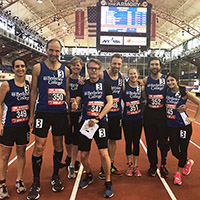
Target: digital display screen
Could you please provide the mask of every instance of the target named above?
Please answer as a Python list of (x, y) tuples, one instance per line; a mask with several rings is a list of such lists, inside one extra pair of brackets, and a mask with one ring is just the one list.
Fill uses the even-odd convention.
[(101, 22), (100, 31), (103, 32), (119, 32), (134, 33), (146, 33), (147, 31), (147, 8), (139, 7), (119, 7), (105, 6), (101, 6)]

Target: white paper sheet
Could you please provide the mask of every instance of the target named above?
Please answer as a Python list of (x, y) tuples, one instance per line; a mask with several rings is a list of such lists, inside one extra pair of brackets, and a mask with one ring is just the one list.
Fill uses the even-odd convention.
[(93, 127), (89, 127), (89, 126), (88, 122), (91, 120), (88, 119), (87, 121), (86, 119), (82, 126), (80, 130), (81, 134), (82, 134), (89, 138), (90, 139), (92, 139), (96, 131), (99, 127), (98, 123), (97, 125), (96, 123)]

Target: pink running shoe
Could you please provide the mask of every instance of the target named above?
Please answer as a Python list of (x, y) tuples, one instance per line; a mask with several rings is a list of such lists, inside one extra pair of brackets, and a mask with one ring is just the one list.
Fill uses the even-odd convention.
[(176, 172), (175, 176), (174, 177), (174, 184), (177, 185), (181, 185), (182, 184), (181, 173), (180, 172)]
[(183, 175), (187, 176), (188, 175), (190, 174), (192, 166), (193, 166), (194, 162), (192, 159), (189, 159), (185, 165), (183, 171)]
[(134, 176), (138, 177), (142, 176), (141, 172), (139, 170), (138, 166), (134, 167), (133, 170)]
[(129, 165), (127, 171), (126, 170), (126, 175), (130, 177), (130, 176), (134, 176), (133, 175), (132, 171), (133, 167), (132, 165)]

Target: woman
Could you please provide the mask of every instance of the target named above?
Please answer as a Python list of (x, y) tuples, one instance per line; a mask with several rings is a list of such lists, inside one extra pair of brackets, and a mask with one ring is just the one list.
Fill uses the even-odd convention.
[(126, 146), (126, 154), (128, 163), (128, 168), (126, 174), (128, 176), (133, 176), (133, 174), (138, 177), (142, 175), (141, 174), (138, 167), (139, 147), (139, 143), (141, 135), (142, 129), (142, 120), (143, 116), (142, 112), (141, 103), (142, 95), (144, 98), (144, 87), (139, 84), (138, 79), (139, 73), (137, 69), (135, 68), (130, 68), (128, 71), (128, 76), (129, 80), (125, 83), (123, 94), (124, 108), (122, 121), (125, 138)]
[[(171, 73), (167, 75), (167, 83), (168, 87), (166, 98), (167, 121), (169, 129), (170, 142), (172, 153), (178, 160), (178, 165), (176, 173), (174, 177), (174, 184), (181, 185), (182, 183), (181, 172), (183, 175), (187, 175), (191, 172), (191, 168), (194, 163), (194, 161), (190, 159), (187, 159), (188, 149), (189, 142), (192, 134), (192, 126), (191, 122), (196, 121), (200, 113), (200, 100), (189, 92), (187, 91), (185, 87), (180, 86), (178, 81), (178, 77), (175, 73)], [(186, 112), (177, 112), (177, 108), (182, 105), (185, 104), (188, 99), (194, 103), (198, 105), (198, 107), (194, 117), (189, 117)]]
[[(68, 178), (76, 178), (75, 171), (78, 170), (79, 161), (76, 161), (77, 156), (78, 152), (78, 141), (79, 127), (79, 123), (78, 123), (82, 110), (82, 108), (80, 104), (78, 108), (79, 109), (75, 110), (74, 111), (71, 107), (70, 119), (71, 123), (70, 127), (71, 129), (70, 134), (66, 135), (65, 134), (65, 139), (66, 147), (68, 155), (66, 159), (66, 165), (68, 172)], [(78, 57), (73, 57), (70, 62), (71, 74), (69, 80), (70, 101), (70, 106), (75, 100), (79, 81), (84, 79), (80, 75), (82, 69), (83, 63), (82, 59)]]
[[(0, 88), (0, 199), (3, 199), (9, 197), (6, 185), (6, 174), (8, 166), (8, 162), (14, 143), (16, 143), (17, 165), (17, 170), (16, 189), (17, 193), (21, 193), (26, 191), (26, 188), (23, 182), (22, 177), (25, 165), (25, 156), (26, 146), (29, 141), (29, 128), (28, 124), (29, 116), (29, 104), (30, 86), (29, 82), (25, 78), (27, 67), (26, 62), (21, 58), (16, 58), (12, 63), (12, 69), (15, 75), (14, 79), (3, 82)], [(2, 111), (2, 104), (3, 106), (3, 114)]]

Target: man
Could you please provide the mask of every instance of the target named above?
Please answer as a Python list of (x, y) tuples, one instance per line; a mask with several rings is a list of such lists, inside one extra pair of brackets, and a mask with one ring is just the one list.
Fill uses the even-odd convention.
[[(87, 68), (89, 79), (85, 81), (85, 85), (79, 85), (75, 101), (72, 105), (72, 109), (77, 109), (79, 104), (82, 99), (83, 103), (83, 110), (81, 124), (85, 124), (89, 127), (95, 127), (96, 124), (98, 124), (98, 129), (94, 133), (93, 137), (99, 149), (99, 153), (103, 168), (105, 172), (106, 177), (104, 197), (112, 197), (113, 195), (112, 183), (110, 177), (110, 170), (111, 164), (110, 159), (108, 154), (107, 141), (108, 128), (107, 125), (107, 117), (106, 115), (112, 107), (113, 103), (112, 91), (109, 83), (104, 80), (99, 78), (101, 63), (98, 59), (92, 59), (88, 61)], [(83, 189), (87, 187), (91, 183), (93, 182), (93, 176), (91, 170), (89, 159), (92, 137), (87, 136), (83, 134), (80, 128), (81, 133), (79, 134), (79, 138), (78, 147), (81, 152), (81, 161), (83, 165), (86, 172), (85, 178), (81, 181), (79, 187)], [(86, 128), (86, 134), (88, 131)]]
[(150, 163), (150, 167), (148, 171), (148, 175), (154, 177), (156, 173), (158, 161), (157, 154), (157, 142), (161, 152), (161, 163), (160, 170), (161, 176), (165, 178), (168, 177), (168, 170), (166, 169), (166, 165), (167, 153), (169, 150), (167, 127), (166, 116), (165, 111), (166, 111), (164, 103), (167, 84), (166, 86), (165, 76), (160, 72), (161, 68), (161, 63), (159, 59), (155, 57), (150, 58), (148, 65), (151, 73), (150, 76), (146, 77), (143, 81), (145, 85), (146, 100), (146, 104), (144, 112), (144, 127), (147, 144), (147, 150), (148, 158)]
[[(69, 80), (69, 69), (62, 65), (58, 60), (61, 54), (61, 49), (62, 47), (60, 41), (56, 39), (53, 39), (48, 42), (46, 47), (47, 57), (46, 61), (35, 65), (32, 72), (32, 83), (30, 101), (30, 117), (29, 124), (30, 128), (34, 128), (33, 133), (35, 136), (35, 144), (32, 157), (33, 181), (30, 191), (28, 195), (27, 199), (37, 199), (41, 196), (39, 195), (40, 187), (40, 173), (42, 162), (42, 155), (45, 147), (50, 126), (52, 127), (53, 143), (54, 148), (53, 163), (53, 173), (51, 182), (53, 191), (56, 192), (62, 191), (64, 188), (59, 178), (58, 173), (60, 166), (63, 153), (63, 135), (67, 132), (68, 128), (68, 111), (69, 99), (70, 97), (68, 88)], [(34, 116), (35, 104), (36, 106), (36, 113), (34, 118)], [(35, 103), (37, 98), (37, 104)]]
[[(108, 70), (103, 71), (103, 73), (101, 73), (100, 77), (103, 78), (110, 83), (112, 91), (113, 99), (113, 106), (111, 110), (109, 111), (108, 116), (108, 140), (108, 146), (109, 154), (111, 161), (111, 173), (115, 175), (116, 176), (122, 176), (122, 174), (114, 165), (114, 158), (116, 151), (116, 141), (121, 139), (121, 102), (123, 87), (123, 82), (124, 76), (120, 72), (120, 70), (122, 66), (122, 56), (119, 54), (115, 54), (111, 57), (111, 61), (110, 64), (111, 68)], [(99, 173), (99, 178), (101, 179), (105, 179), (105, 174), (101, 166), (101, 170)]]

